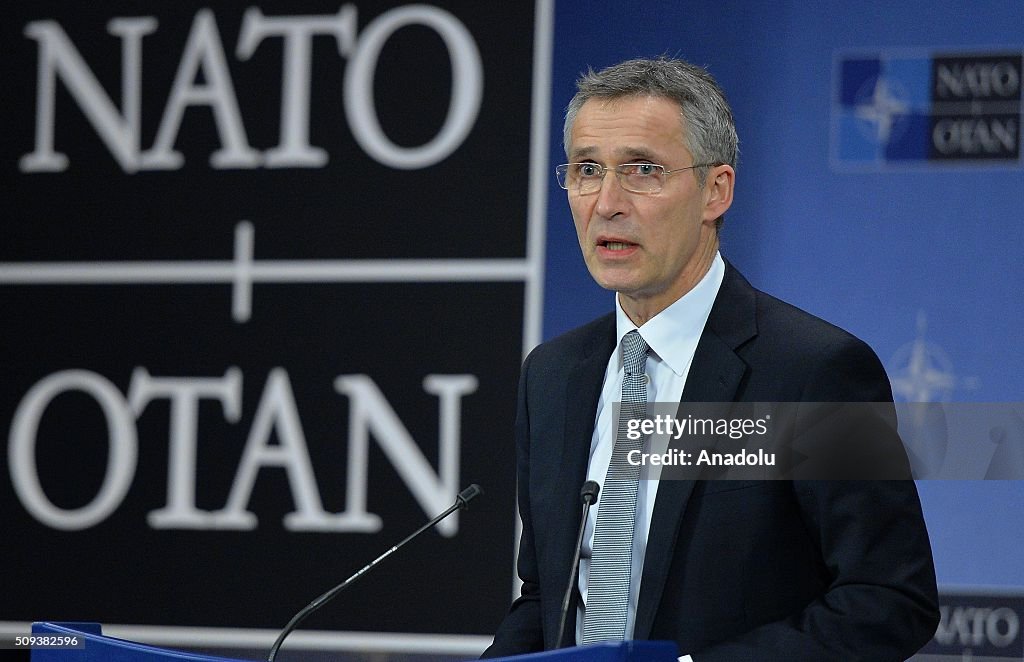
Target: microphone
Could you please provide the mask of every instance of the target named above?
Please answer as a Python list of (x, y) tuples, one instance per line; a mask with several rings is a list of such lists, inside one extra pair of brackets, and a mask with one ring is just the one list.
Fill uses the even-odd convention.
[(600, 487), (598, 483), (592, 480), (584, 483), (580, 494), (583, 504), (583, 508), (574, 555), (569, 575), (569, 579), (562, 605), (558, 632), (555, 647), (560, 647), (563, 638), (570, 601), (573, 589), (577, 582), (576, 576), (578, 568), (585, 529), (589, 513), (590, 506), (597, 502)]
[(314, 600), (301, 610), (290, 620), (274, 643), (267, 658), (268, 662), (274, 662), (276, 656), (285, 639), (302, 621), (368, 572), (384, 559), (421, 534), (436, 525), (456, 510), (464, 510), (468, 508), (468, 503), (475, 498), (484, 494), (483, 490), (478, 484), (472, 484), (459, 493), (453, 505), (435, 517), (396, 545), (392, 547), (344, 581)]

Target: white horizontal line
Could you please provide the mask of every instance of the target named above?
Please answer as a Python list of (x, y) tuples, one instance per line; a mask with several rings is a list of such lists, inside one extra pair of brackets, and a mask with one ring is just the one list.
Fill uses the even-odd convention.
[(334, 283), (425, 282), (484, 282), (507, 281), (529, 283), (530, 279), (537, 279), (531, 261), (526, 258), (492, 259), (384, 259), (322, 260), (257, 260), (253, 258), (255, 229), (250, 221), (241, 221), (235, 225), (233, 260), (204, 260), (130, 261), (0, 263), (0, 285), (83, 284), (205, 284), (228, 283), (232, 285), (232, 316), (236, 322), (243, 323), (250, 319), (252, 312), (253, 286), (257, 283)]
[[(292, 649), (364, 652), (413, 653), (477, 656), (491, 643), (491, 637), (482, 635), (449, 635), (383, 632), (309, 631), (302, 630), (291, 633), (282, 649)], [(132, 625), (103, 625), (103, 635), (158, 646), (179, 646), (257, 649), (269, 649), (280, 631), (267, 629)], [(27, 633), (32, 625), (24, 622), (0, 622), (0, 634), (14, 635)]]
[[(529, 263), (524, 259), (387, 259), (383, 260), (275, 260), (254, 261), (246, 265), (247, 281), (267, 283), (356, 282), (444, 282), (467, 281), (521, 281), (529, 277)], [(232, 261), (139, 261), (0, 263), (0, 284), (156, 284), (232, 283), (238, 278), (239, 264)]]

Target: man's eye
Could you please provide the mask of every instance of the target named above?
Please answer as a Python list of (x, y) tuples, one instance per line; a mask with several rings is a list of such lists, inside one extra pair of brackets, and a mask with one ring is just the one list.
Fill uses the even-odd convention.
[(655, 176), (660, 172), (659, 166), (652, 163), (627, 163), (618, 167), (619, 172), (628, 177), (645, 178)]
[(600, 175), (600, 168), (595, 164), (585, 163), (579, 165), (579, 175), (582, 177), (595, 177)]

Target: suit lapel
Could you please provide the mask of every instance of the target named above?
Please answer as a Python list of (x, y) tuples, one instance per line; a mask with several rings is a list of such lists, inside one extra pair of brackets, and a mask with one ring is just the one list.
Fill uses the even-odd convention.
[[(615, 346), (615, 321), (612, 315), (601, 321), (583, 344), (581, 353), (575, 358), (576, 363), (568, 369), (564, 393), (565, 415), (563, 441), (557, 468), (558, 479), (556, 489), (559, 495), (555, 503), (574, 504), (550, 516), (560, 522), (548, 530), (558, 532), (558, 566), (561, 572), (568, 572), (575, 546), (577, 529), (582, 506), (579, 495), (587, 470), (597, 407), (609, 358)], [(576, 609), (578, 602), (577, 590), (570, 604), (563, 646), (574, 642)], [(560, 613), (561, 597), (560, 592), (556, 599), (547, 603), (551, 611), (547, 615), (551, 626), (547, 636), (554, 638)], [(561, 575), (556, 585), (563, 587), (569, 582), (568, 575)], [(554, 647), (556, 642), (548, 641), (546, 646)]]
[(579, 361), (570, 371), (567, 379), (565, 396), (566, 412), (561, 462), (564, 477), (568, 480), (570, 489), (578, 492), (585, 478), (595, 421), (596, 410), (602, 388), (609, 357), (614, 349), (615, 339), (615, 324), (613, 315), (607, 318), (607, 323), (600, 324), (589, 341), (585, 345)]
[[(682, 396), (681, 402), (730, 402), (735, 399), (747, 366), (734, 350), (756, 334), (755, 300), (753, 287), (727, 263), (726, 274), (694, 355)], [(633, 638), (644, 639), (649, 637), (671, 563), (680, 525), (695, 482), (691, 480), (667, 480), (659, 484), (645, 557)]]

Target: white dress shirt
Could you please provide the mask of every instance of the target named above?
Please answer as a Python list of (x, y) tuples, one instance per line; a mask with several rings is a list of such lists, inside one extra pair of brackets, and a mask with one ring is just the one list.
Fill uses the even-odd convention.
[[(650, 348), (646, 365), (648, 402), (679, 402), (697, 345), (724, 277), (725, 266), (720, 254), (716, 255), (709, 270), (693, 289), (637, 329), (616, 300), (616, 347), (609, 359), (598, 404), (586, 479), (603, 484), (610, 463), (617, 423), (613, 418), (613, 403), (620, 402), (623, 376), (622, 337), (636, 328)], [(632, 552), (632, 563), (625, 638), (632, 639), (644, 559), (660, 474), (660, 466), (644, 466), (641, 470)], [(594, 528), (601, 503), (600, 499), (590, 510), (583, 541), (579, 578), (579, 588), (582, 600), (577, 612), (576, 640), (580, 642), (582, 637)], [(667, 438), (646, 438), (644, 452), (661, 453), (667, 449)]]

